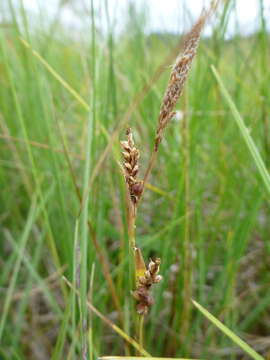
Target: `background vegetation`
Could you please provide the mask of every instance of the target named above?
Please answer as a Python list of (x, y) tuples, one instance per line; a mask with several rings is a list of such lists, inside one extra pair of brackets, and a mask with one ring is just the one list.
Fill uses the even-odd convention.
[[(98, 317), (88, 312), (84, 300), (89, 289), (89, 299), (105, 316), (133, 336), (134, 332), (132, 317), (134, 303), (130, 296), (125, 187), (118, 163), (120, 156), (119, 139), (123, 139), (126, 127), (131, 126), (135, 134), (135, 141), (142, 154), (141, 163), (144, 169), (152, 146), (161, 101), (174, 58), (181, 48), (181, 37), (168, 34), (145, 34), (146, 15), (131, 5), (125, 19), (125, 27), (121, 34), (113, 33), (110, 16), (106, 18), (109, 31), (105, 34), (95, 27), (95, 11), (89, 13), (90, 24), (82, 40), (60, 25), (56, 19), (45, 26), (31, 24), (22, 6), (15, 9), (9, 2), (10, 21), (2, 24), (0, 34), (0, 164), (1, 298), (0, 331), (2, 359), (82, 359), (81, 345), (88, 339), (91, 356), (128, 354), (128, 349), (120, 337)], [(235, 11), (233, 1), (227, 1), (213, 23), (213, 36), (202, 40), (184, 95), (178, 105), (182, 115), (169, 126), (138, 215), (137, 240), (146, 255), (162, 257), (161, 273), (165, 279), (154, 289), (156, 302), (146, 320), (144, 347), (154, 356), (182, 356), (206, 359), (246, 359), (245, 355), (216, 328), (205, 319), (191, 303), (191, 296), (266, 357), (270, 347), (269, 330), (270, 271), (269, 224), (269, 204), (265, 188), (211, 69), (212, 64), (216, 67), (245, 122), (265, 162), (269, 167), (269, 109), (270, 93), (269, 42), (262, 3), (259, 17), (260, 27), (256, 33), (246, 38), (237, 33), (228, 40), (226, 36), (228, 20)], [(80, 305), (62, 278), (63, 274), (75, 284), (79, 277)], [(81, 319), (89, 319), (88, 326)]]

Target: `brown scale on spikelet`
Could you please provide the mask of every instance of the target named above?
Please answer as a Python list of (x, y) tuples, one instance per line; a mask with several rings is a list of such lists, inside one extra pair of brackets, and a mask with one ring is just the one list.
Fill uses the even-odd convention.
[(123, 166), (124, 166), (125, 178), (129, 188), (129, 192), (132, 203), (136, 205), (139, 199), (142, 192), (142, 181), (138, 180), (137, 176), (139, 169), (138, 161), (140, 156), (139, 150), (135, 147), (132, 133), (130, 127), (126, 132), (127, 137), (127, 141), (121, 141), (121, 145), (123, 149), (122, 155), (124, 159)]
[(148, 312), (150, 307), (154, 304), (154, 300), (151, 294), (151, 289), (152, 285), (158, 283), (162, 280), (162, 276), (158, 275), (159, 271), (160, 264), (161, 262), (159, 258), (157, 258), (154, 260), (151, 259), (149, 264), (147, 270), (145, 271), (143, 276), (139, 276), (137, 280), (137, 286), (136, 290), (132, 293), (133, 297), (137, 300), (137, 312), (141, 315), (146, 315)]
[(171, 73), (169, 82), (162, 102), (160, 111), (159, 115), (158, 126), (156, 133), (155, 144), (155, 151), (157, 151), (163, 135), (163, 132), (170, 120), (174, 117), (175, 113), (173, 109), (177, 101), (181, 95), (194, 57), (196, 53), (198, 46), (202, 29), (210, 13), (203, 12), (200, 17), (186, 37), (183, 53), (178, 56), (174, 65)]

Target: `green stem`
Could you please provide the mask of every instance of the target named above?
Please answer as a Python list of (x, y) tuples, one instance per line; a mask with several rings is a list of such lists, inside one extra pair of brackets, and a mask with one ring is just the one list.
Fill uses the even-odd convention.
[(184, 235), (183, 252), (184, 257), (183, 260), (184, 265), (183, 274), (183, 292), (184, 296), (183, 303), (183, 310), (181, 322), (182, 327), (181, 336), (181, 341), (185, 342), (189, 326), (191, 309), (190, 306), (190, 301), (192, 289), (192, 271), (190, 249), (190, 218), (187, 214), (191, 213), (190, 212), (190, 150), (189, 127), (187, 111), (187, 91), (184, 94), (184, 101), (185, 115), (183, 119), (183, 126), (182, 130), (183, 138), (183, 152), (184, 162), (183, 166), (184, 180), (184, 191), (185, 213)]
[(141, 348), (143, 348), (144, 330), (144, 315), (140, 315), (139, 318), (139, 328), (138, 332), (139, 336), (139, 344)]

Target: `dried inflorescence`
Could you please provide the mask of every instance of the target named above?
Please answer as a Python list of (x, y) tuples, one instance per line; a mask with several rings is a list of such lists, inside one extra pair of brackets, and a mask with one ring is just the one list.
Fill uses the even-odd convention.
[(160, 263), (161, 262), (159, 258), (154, 259), (156, 260), (150, 260), (148, 267), (143, 276), (140, 276), (137, 280), (137, 286), (136, 290), (132, 293), (133, 297), (137, 300), (137, 312), (141, 315), (146, 315), (148, 312), (150, 307), (153, 305), (154, 301), (150, 291), (153, 284), (159, 283), (162, 279), (162, 275), (158, 275), (159, 271)]
[(123, 166), (124, 166), (125, 178), (129, 188), (129, 192), (132, 203), (136, 205), (141, 195), (143, 186), (141, 181), (137, 179), (137, 176), (139, 169), (138, 161), (140, 156), (139, 150), (135, 147), (132, 133), (130, 127), (126, 133), (127, 137), (127, 141), (121, 141), (121, 145), (124, 151), (122, 153), (124, 159)]
[(157, 151), (163, 135), (163, 132), (170, 120), (174, 117), (175, 113), (173, 109), (177, 101), (181, 95), (194, 57), (196, 54), (200, 38), (200, 35), (209, 13), (204, 12), (200, 17), (186, 37), (183, 53), (178, 56), (174, 65), (171, 73), (169, 82), (162, 102), (160, 111), (159, 116), (158, 124), (155, 141), (155, 151)]

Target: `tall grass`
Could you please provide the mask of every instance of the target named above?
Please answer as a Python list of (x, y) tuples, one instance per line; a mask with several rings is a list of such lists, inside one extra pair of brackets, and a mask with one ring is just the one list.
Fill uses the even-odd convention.
[[(130, 297), (128, 227), (125, 211), (125, 184), (118, 166), (120, 149), (119, 142), (128, 126), (135, 130), (136, 146), (145, 149), (139, 162), (145, 170), (154, 137), (160, 104), (174, 58), (180, 49), (179, 35), (144, 33), (145, 17), (131, 4), (125, 18), (125, 29), (120, 35), (114, 33), (113, 20), (106, 11), (106, 1), (100, 5), (109, 25), (109, 33), (105, 35), (99, 32), (99, 10), (89, 9), (90, 24), (80, 38), (61, 26), (57, 17), (47, 26), (33, 25), (34, 16), (25, 12), (22, 1), (19, 10), (9, 1), (9, 23), (2, 24), (0, 30), (0, 108), (1, 258), (0, 288), (1, 300), (0, 331), (1, 339), (0, 354), (3, 359), (81, 359), (83, 353), (90, 358), (105, 355), (129, 355), (140, 348), (131, 321), (134, 304)], [(137, 243), (147, 258), (162, 256), (161, 272), (165, 279), (154, 289), (156, 302), (145, 322), (144, 355), (214, 359), (249, 359), (243, 352), (188, 303), (190, 295), (265, 358), (268, 352), (269, 256), (269, 204), (264, 185), (268, 188), (268, 106), (270, 94), (267, 86), (270, 73), (268, 66), (269, 40), (265, 25), (266, 11), (261, 5), (258, 32), (246, 39), (237, 33), (230, 40), (226, 40), (228, 20), (235, 11), (233, 1), (229, 1), (215, 21), (213, 37), (202, 40), (184, 96), (175, 108), (183, 112), (180, 120), (172, 120), (159, 150), (158, 166), (154, 167), (137, 219)], [(211, 69), (212, 63), (216, 69), (223, 84), (218, 83)], [(187, 246), (190, 253), (190, 267), (185, 265)], [(183, 289), (189, 287), (189, 296)], [(62, 280), (63, 273), (68, 282)]]

